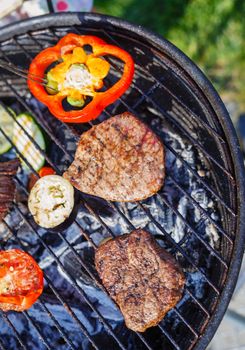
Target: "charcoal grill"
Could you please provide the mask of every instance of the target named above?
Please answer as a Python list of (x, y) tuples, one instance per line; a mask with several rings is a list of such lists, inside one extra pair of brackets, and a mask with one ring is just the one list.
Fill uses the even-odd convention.
[[(98, 123), (128, 109), (148, 124), (161, 138), (165, 146), (167, 167), (165, 187), (151, 199), (137, 203), (110, 203), (84, 194), (80, 194), (78, 215), (69, 228), (56, 232), (48, 232), (38, 227), (29, 215), (26, 205), (28, 193), (26, 171), (21, 171), (16, 177), (18, 196), (13, 208), (1, 226), (1, 248), (18, 247), (30, 253), (45, 271), (45, 290), (39, 301), (29, 310), (20, 314), (12, 313), (1, 313), (0, 324), (0, 345), (1, 349), (111, 349), (204, 349), (212, 338), (224, 314), (232, 294), (238, 275), (244, 247), (244, 174), (243, 163), (237, 139), (226, 109), (212, 86), (199, 69), (180, 51), (169, 42), (143, 28), (118, 19), (97, 14), (63, 13), (38, 17), (10, 25), (0, 30), (0, 58), (27, 69), (32, 58), (42, 49), (53, 45), (68, 32), (95, 35), (130, 52), (136, 62), (136, 71), (132, 86), (117, 102), (107, 108), (94, 123)], [(178, 259), (188, 277), (183, 298), (174, 309), (170, 311), (159, 325), (141, 334), (127, 330), (119, 311), (106, 295), (93, 266), (93, 250), (103, 238), (125, 233), (143, 225)], [(49, 143), (49, 151), (45, 154), (31, 138), (37, 149), (44, 154), (46, 161), (60, 174), (72, 161), (76, 142), (82, 132), (89, 129), (93, 123), (78, 125), (65, 125), (51, 116), (46, 108), (29, 95), (25, 80), (1, 70), (0, 93), (1, 100), (17, 112), (26, 110), (32, 114), (45, 132)], [(107, 83), (112, 84), (121, 72), (120, 62), (108, 57), (113, 68)], [(13, 157), (13, 151), (1, 156), (1, 160)], [(27, 160), (16, 150), (17, 154), (28, 164)], [(29, 164), (30, 171), (35, 171)]]

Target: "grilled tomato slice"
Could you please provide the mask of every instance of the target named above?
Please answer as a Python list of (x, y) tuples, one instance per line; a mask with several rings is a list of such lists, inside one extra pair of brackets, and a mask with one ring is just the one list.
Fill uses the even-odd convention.
[(41, 294), (43, 290), (43, 272), (33, 258), (29, 254), (17, 249), (11, 249), (13, 250), (0, 251), (0, 308), (4, 311), (14, 310), (15, 311), (22, 311), (31, 307)]

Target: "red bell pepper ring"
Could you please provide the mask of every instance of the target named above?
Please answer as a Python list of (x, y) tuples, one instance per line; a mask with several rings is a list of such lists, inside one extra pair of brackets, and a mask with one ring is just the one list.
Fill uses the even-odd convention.
[[(63, 37), (55, 46), (45, 49), (36, 56), (31, 63), (29, 70), (28, 86), (33, 95), (40, 101), (46, 105), (54, 116), (66, 123), (80, 123), (87, 122), (94, 119), (99, 116), (103, 109), (112, 103), (122, 95), (128, 88), (132, 81), (134, 73), (134, 62), (129, 53), (116, 46), (108, 44), (98, 37), (85, 35), (79, 35), (70, 33)], [(46, 71), (51, 64), (61, 59), (63, 55), (67, 54), (77, 47), (82, 47), (85, 45), (89, 45), (92, 47), (93, 51), (90, 56), (95, 58), (107, 55), (113, 56), (123, 61), (124, 63), (124, 67), (121, 79), (110, 88), (104, 92), (95, 92), (93, 100), (80, 110), (65, 111), (62, 105), (62, 100), (65, 98), (59, 94), (50, 96), (43, 85), (36, 83), (33, 79), (33, 77), (37, 76), (41, 78), (45, 78)]]

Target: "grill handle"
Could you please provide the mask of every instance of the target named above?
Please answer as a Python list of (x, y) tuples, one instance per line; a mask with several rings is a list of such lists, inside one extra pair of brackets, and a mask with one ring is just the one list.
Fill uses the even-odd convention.
[(52, 0), (47, 0), (47, 4), (49, 12), (50, 13), (54, 13), (54, 9), (53, 5)]

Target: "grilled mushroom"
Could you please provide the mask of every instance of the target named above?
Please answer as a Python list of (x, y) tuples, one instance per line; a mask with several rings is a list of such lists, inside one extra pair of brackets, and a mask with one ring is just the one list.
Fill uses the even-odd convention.
[(47, 228), (52, 228), (57, 226), (64, 222), (70, 215), (73, 209), (74, 205), (74, 190), (71, 184), (67, 180), (60, 176), (56, 175), (47, 175), (36, 182), (31, 191), (28, 201), (28, 206), (30, 211), (33, 216), (36, 223), (42, 227)]

